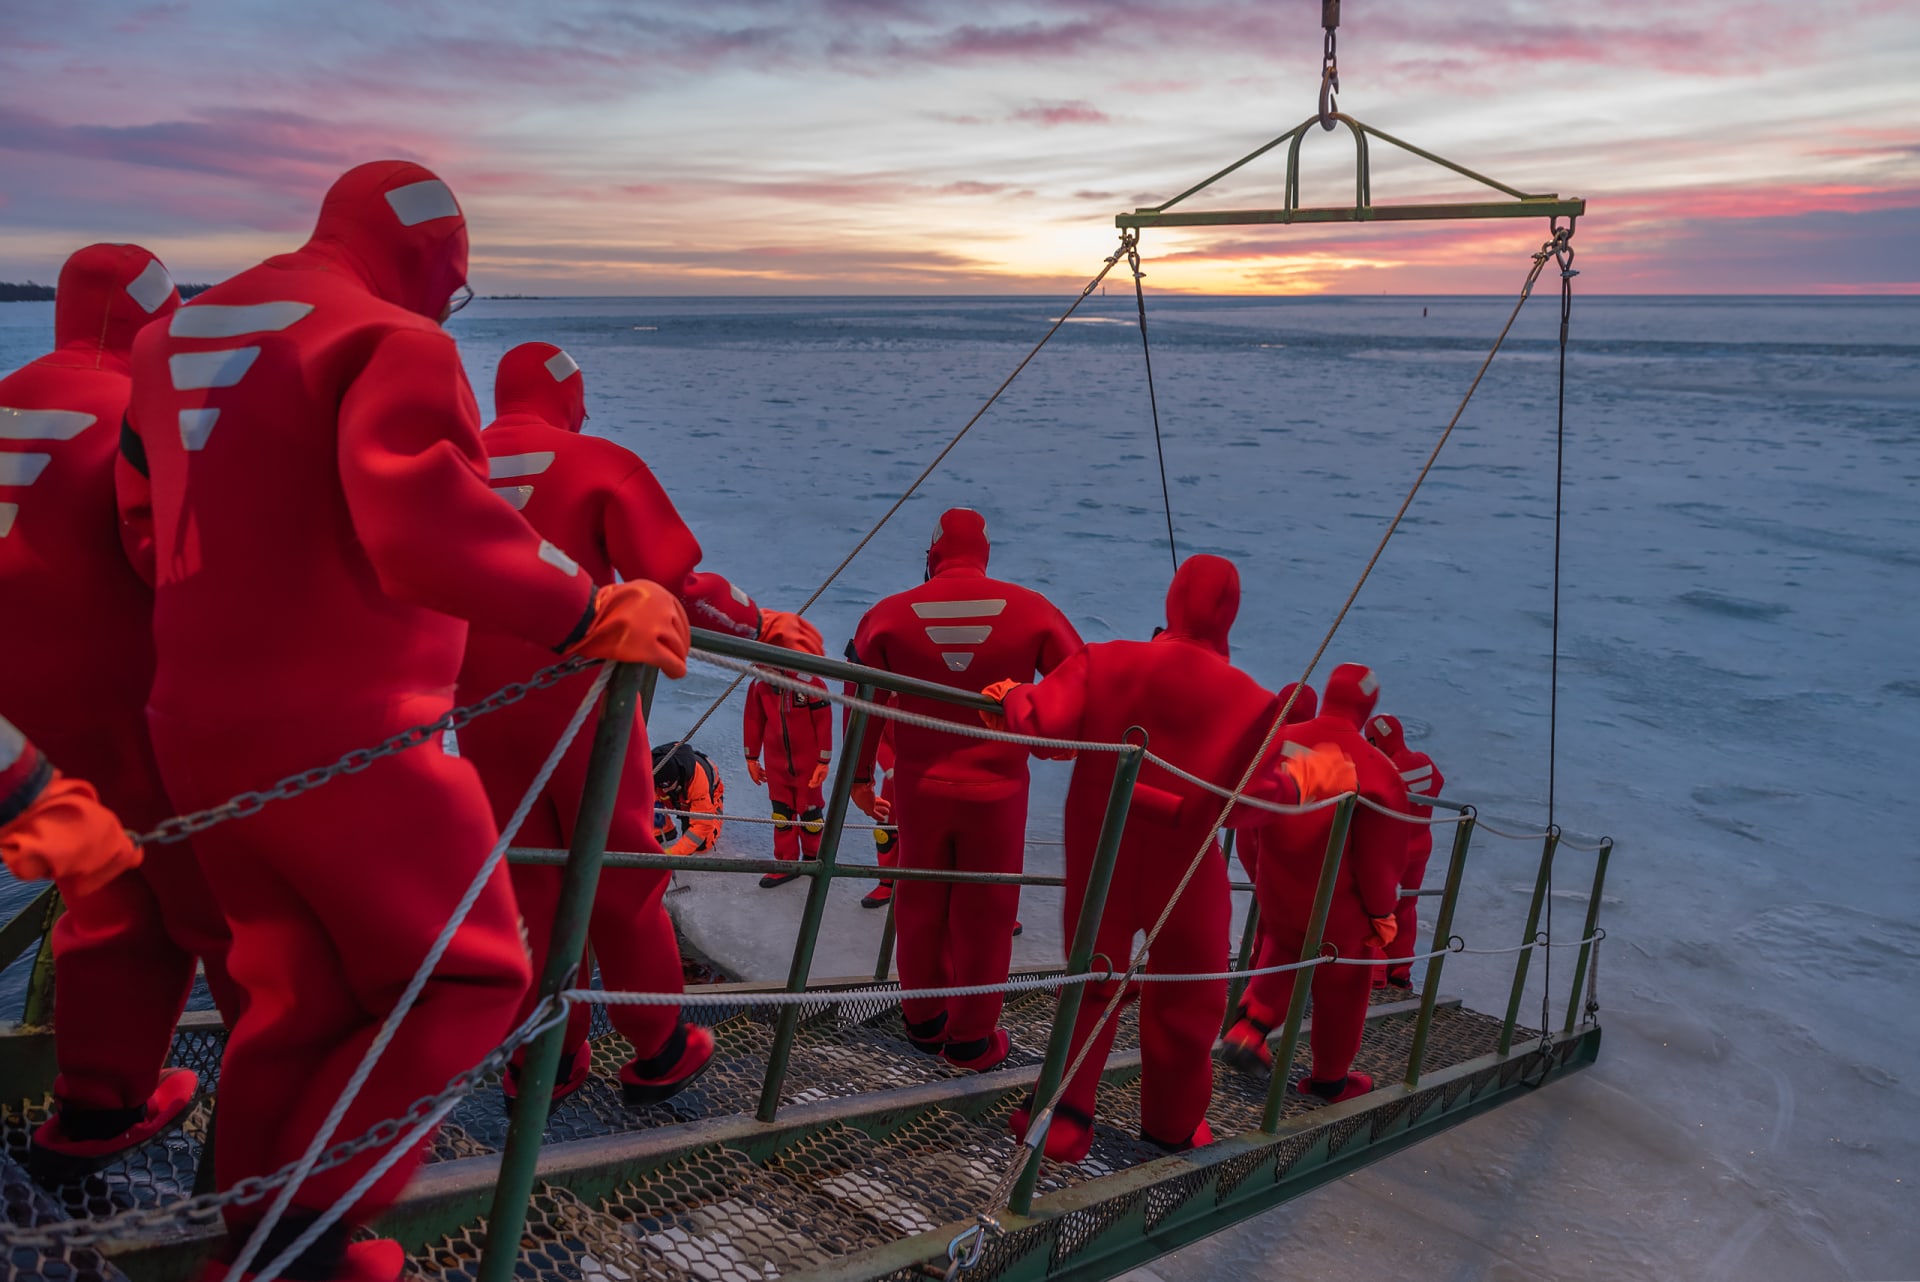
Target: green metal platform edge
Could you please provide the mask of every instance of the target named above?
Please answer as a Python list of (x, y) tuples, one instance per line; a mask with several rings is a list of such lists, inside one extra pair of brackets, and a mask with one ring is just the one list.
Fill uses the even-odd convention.
[[(1164, 1158), (1057, 1192), (1036, 1201), (1032, 1216), (1002, 1218), (1005, 1235), (994, 1240), (978, 1264), (965, 1275), (972, 1282), (1094, 1282), (1121, 1274), (1263, 1212), (1594, 1063), (1602, 1034), (1597, 1025), (1573, 1034), (1556, 1034), (1544, 1060), (1537, 1046), (1506, 1056), (1492, 1054), (1431, 1074), (1417, 1090), (1392, 1085), (1355, 1100), (1315, 1111), (1270, 1135), (1257, 1131), (1226, 1139), (1198, 1153)], [(965, 1225), (955, 1224), (793, 1276), (794, 1282), (840, 1282), (884, 1278), (945, 1262), (947, 1244)]]

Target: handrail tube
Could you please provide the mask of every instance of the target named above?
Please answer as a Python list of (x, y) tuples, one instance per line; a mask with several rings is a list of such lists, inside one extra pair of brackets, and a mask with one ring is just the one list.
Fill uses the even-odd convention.
[(17, 913), (0, 927), (0, 970), (10, 965), (31, 949), (37, 947), (47, 930), (47, 917), (59, 890), (49, 882)]
[(45, 915), (37, 950), (29, 975), (21, 1024), (30, 1027), (51, 1027), (55, 1017), (55, 976), (56, 972), (53, 939), (54, 926), (65, 911), (65, 900), (57, 892), (45, 904)]
[[(1259, 907), (1257, 897), (1248, 907), (1241, 938), (1235, 957), (1234, 969), (1243, 971), (1249, 969), (1258, 938)], [(1230, 982), (1226, 1007), (1221, 1032), (1223, 1036), (1237, 1019), (1237, 1006), (1241, 995), (1249, 981), (1241, 977)], [(1225, 835), (1223, 844), (1229, 867), (1233, 861), (1234, 849), (1238, 834), (1230, 828)]]
[(1603, 887), (1613, 844), (1610, 837), (1600, 842), (1587, 912), (1581, 938), (1582, 942), (1576, 956), (1573, 978), (1563, 1031), (1570, 1034), (1574, 1029), (1579, 1008), (1582, 987), (1595, 941)]
[[(570, 986), (580, 964), (606, 844), (633, 729), (642, 673), (636, 664), (616, 664), (602, 698), (588, 767), (538, 993), (545, 1000)], [(527, 1049), (504, 1149), (479, 1274), (480, 1282), (512, 1282), (566, 1030), (563, 1020), (537, 1038)]]
[(1295, 136), (1317, 121), (1317, 116), (1264, 144), (1198, 183), (1157, 206), (1139, 208), (1136, 213), (1160, 213), (1213, 184)]
[[(825, 828), (796, 939), (786, 992), (800, 992), (806, 990), (819, 929), (835, 869), (857, 762), (857, 753), (841, 752), (828, 801)], [(802, 1013), (798, 1006), (783, 1007), (769, 1052), (767, 1070), (756, 1116), (768, 1124), (776, 1119), (781, 1088)], [(862, 741), (868, 717), (865, 708), (853, 708), (844, 742), (857, 745)], [(872, 699), (874, 686), (862, 683), (857, 692), (862, 701)]]
[[(1068, 957), (1067, 974), (1083, 974), (1090, 968), (1108, 892), (1135, 785), (1144, 757), (1144, 747), (1130, 746), (1119, 755)], [(1086, 985), (1072, 984), (1060, 993), (1046, 1052), (1036, 1084), (1030, 1125), (1040, 1121), (1039, 1112), (1060, 1086)], [(1044, 1138), (1028, 1151), (1027, 1161), (1008, 1202), (1015, 1215), (1029, 1213), (1044, 1150)]]
[(890, 898), (887, 904), (880, 945), (875, 967), (874, 978), (875, 982), (882, 983), (888, 980), (892, 971), (892, 960), (897, 930), (894, 903)]
[[(793, 651), (695, 627), (692, 631), (692, 649), (764, 665), (775, 670), (800, 672), (868, 687), (870, 692), (876, 689), (916, 696), (977, 711), (999, 712), (998, 704), (975, 693), (839, 660)], [(858, 739), (849, 734), (847, 744), (858, 744)]]
[[(1319, 955), (1349, 828), (1357, 802), (1356, 794), (1347, 794), (1336, 808), (1308, 926), (1298, 961), (1304, 962)], [(1285, 1094), (1290, 1084), (1292, 1058), (1299, 1042), (1300, 1030), (1311, 986), (1311, 972), (1294, 972), (1294, 983), (1283, 1033), (1275, 1055), (1260, 1130), (1270, 1135), (1277, 1132)]]
[[(1543, 842), (1542, 852), (1522, 945), (1536, 940), (1540, 918), (1550, 885), (1552, 863), (1561, 833), (1560, 828), (1556, 825), (1549, 828)], [(1497, 1048), (1500, 1055), (1505, 1056), (1511, 1049), (1533, 949), (1525, 949), (1518, 954), (1510, 999)]]
[[(1451, 938), (1454, 915), (1463, 878), (1464, 867), (1475, 824), (1475, 812), (1469, 807), (1462, 822), (1456, 828), (1440, 908), (1434, 927), (1433, 939), (1435, 950), (1447, 947)], [(1411, 1089), (1418, 1087), (1445, 960), (1443, 953), (1429, 960), (1422, 984), (1421, 1008), (1416, 1021), (1405, 1080), (1406, 1086)]]

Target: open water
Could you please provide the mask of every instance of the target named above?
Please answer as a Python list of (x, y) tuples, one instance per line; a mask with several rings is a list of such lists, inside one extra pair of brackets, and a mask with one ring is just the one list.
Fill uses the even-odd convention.
[[(1606, 1040), (1598, 1067), (1153, 1266), (1161, 1278), (1879, 1278), (1920, 1276), (1920, 876), (1910, 803), (1920, 715), (1920, 299), (1581, 298), (1569, 365), (1556, 818), (1576, 837), (1615, 836), (1600, 984)], [(528, 338), (564, 344), (586, 369), (592, 424), (647, 457), (721, 569), (769, 604), (803, 600), (998, 383), (1063, 305), (1055, 299), (482, 300), (454, 321), (484, 404), (495, 358)], [(1271, 685), (1298, 677), (1507, 312), (1502, 298), (1186, 299), (1152, 299), (1150, 323), (1177, 546), (1234, 557), (1247, 582), (1235, 658)], [(1538, 828), (1546, 816), (1554, 474), (1556, 299), (1533, 300), (1321, 665), (1366, 660), (1383, 674), (1383, 700), (1448, 775), (1448, 791), (1504, 826)], [(810, 612), (837, 649), (868, 603), (916, 580), (935, 515), (958, 503), (987, 513), (997, 572), (1048, 592), (1091, 640), (1149, 633), (1171, 568), (1132, 297), (1089, 302)], [(796, 901), (730, 885), (681, 893), (679, 913), (702, 947), (755, 973), (786, 952)], [(1539, 848), (1484, 836), (1476, 842), (1457, 930), (1478, 947), (1517, 942)], [(32, 357), (47, 339), (50, 305), (0, 307), (0, 371)], [(1485, 1009), (1504, 1003), (1511, 959), (1455, 959), (1444, 986)], [(725, 710), (698, 740), (732, 774), (734, 810), (765, 813), (737, 762), (738, 709)], [(829, 924), (850, 968), (869, 964), (880, 923), (836, 893)], [(700, 671), (661, 697), (655, 737), (682, 730), (725, 681)], [(1577, 935), (1591, 858), (1566, 853), (1555, 885), (1556, 935)], [(1038, 894), (1026, 906), (1028, 957), (1058, 951), (1056, 910)], [(1032, 832), (1057, 835), (1061, 773), (1037, 772)], [(733, 825), (723, 849), (765, 854), (766, 830)], [(1571, 966), (1559, 953), (1553, 979), (1556, 1020)], [(0, 987), (5, 1010), (19, 1001), (19, 968)]]

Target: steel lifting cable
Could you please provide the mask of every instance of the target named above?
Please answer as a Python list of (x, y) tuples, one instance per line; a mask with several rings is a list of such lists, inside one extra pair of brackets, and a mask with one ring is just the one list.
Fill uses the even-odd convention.
[(1123, 242), (1135, 283), (1139, 328), (1142, 345), (1143, 361), (1150, 406), (1167, 529), (1170, 558), (1177, 574), (1179, 564), (1171, 510), (1170, 495), (1151, 359), (1143, 285), (1144, 273), (1141, 269), (1137, 230), (1123, 233)]
[[(1536, 253), (1518, 299), (1460, 402), (1313, 655), (1295, 689), (1276, 714), (1239, 783), (1169, 897), (1158, 919), (1147, 933), (1143, 948), (1131, 961), (1126, 976), (1094, 1024), (1091, 1034), (1062, 1074), (1052, 1099), (1036, 1102), (1023, 1148), (1041, 1149), (1051, 1114), (1098, 1039), (1099, 1030), (1115, 1015), (1125, 990), (1127, 980), (1131, 980), (1213, 845), (1213, 830), (1224, 823), (1265, 757), (1290, 712), (1299, 690), (1304, 688), (1438, 458), (1529, 297), (1547, 262), (1553, 261), (1565, 238), (1559, 234)], [(998, 1179), (990, 1195), (989, 1206), (995, 1210), (1005, 1205), (1028, 1159), (1022, 1151)]]
[[(909, 486), (794, 612), (801, 615), (813, 605), (957, 446), (1033, 359), (1126, 254), (1126, 239), (1123, 235), (1121, 246), (1106, 259), (1102, 267), (973, 415), (927, 465)], [(737, 676), (670, 747), (673, 751), (688, 743), (718, 709), (729, 699), (745, 676)], [(656, 777), (666, 759), (664, 755), (654, 769)]]

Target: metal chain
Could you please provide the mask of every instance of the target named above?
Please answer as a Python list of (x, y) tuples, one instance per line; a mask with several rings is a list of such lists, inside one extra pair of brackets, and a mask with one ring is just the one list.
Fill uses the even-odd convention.
[[(92, 1246), (159, 1228), (210, 1226), (224, 1207), (256, 1202), (286, 1183), (299, 1164), (297, 1160), (270, 1174), (243, 1179), (227, 1190), (153, 1207), (131, 1209), (101, 1219), (71, 1220), (7, 1233), (8, 1248), (51, 1250)], [(368, 1151), (385, 1147), (445, 1104), (471, 1093), (486, 1079), (505, 1070), (514, 1053), (526, 1043), (566, 1021), (567, 1005), (556, 998), (545, 999), (512, 1035), (474, 1067), (452, 1078), (440, 1092), (418, 1099), (402, 1115), (380, 1122), (358, 1137), (332, 1146), (313, 1166), (314, 1173), (339, 1166)]]
[(1337, 63), (1337, 32), (1340, 0), (1323, 0), (1322, 7), (1324, 32), (1323, 65), (1318, 110), (1319, 122), (1324, 130), (1331, 131), (1336, 127), (1338, 106), (1335, 96), (1340, 87)]
[(349, 751), (333, 763), (291, 775), (263, 790), (243, 792), (215, 807), (164, 820), (152, 830), (131, 836), (135, 845), (174, 843), (226, 822), (250, 816), (274, 801), (289, 799), (311, 791), (341, 777), (362, 772), (380, 760), (422, 745), (448, 730), (457, 730), (484, 715), (503, 709), (592, 666), (597, 660), (576, 657), (548, 667), (523, 682), (511, 683), (475, 704), (455, 708), (434, 721), (405, 730), (372, 747)]

